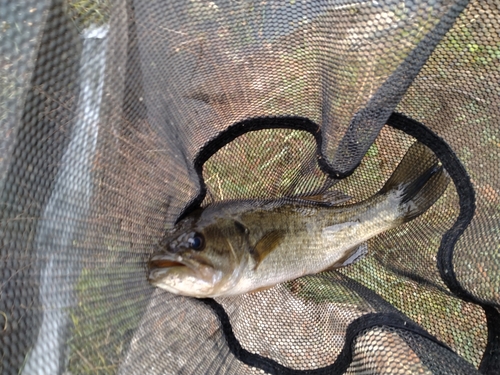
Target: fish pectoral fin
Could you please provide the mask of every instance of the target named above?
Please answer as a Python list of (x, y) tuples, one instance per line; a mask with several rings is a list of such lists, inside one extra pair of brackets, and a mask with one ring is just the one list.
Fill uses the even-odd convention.
[(350, 265), (355, 263), (362, 259), (367, 255), (368, 251), (368, 246), (366, 241), (358, 246), (353, 248), (346, 252), (344, 256), (332, 265), (322, 271), (329, 271)]
[(256, 289), (250, 291), (249, 293), (255, 293), (263, 291), (270, 289), (274, 287), (274, 285), (270, 285), (272, 286), (263, 286)]
[(256, 264), (254, 269), (257, 269), (258, 265), (262, 262), (264, 258), (270, 254), (281, 242), (284, 237), (285, 232), (280, 230), (274, 230), (265, 234), (256, 244), (253, 249), (251, 254), (254, 259)]

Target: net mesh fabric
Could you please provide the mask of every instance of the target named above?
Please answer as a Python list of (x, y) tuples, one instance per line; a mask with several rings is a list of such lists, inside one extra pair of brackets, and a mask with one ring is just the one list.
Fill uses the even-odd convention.
[[(500, 8), (496, 1), (286, 1), (131, 1), (127, 2), (46, 0), (19, 4), (0, 2), (0, 197), (0, 372), (7, 374), (139, 374), (244, 373), (303, 374), (419, 373), (424, 374), (495, 373), (500, 366), (499, 349), (500, 260), (499, 111)], [(145, 263), (167, 230), (191, 208), (229, 199), (276, 198), (310, 195), (332, 187), (360, 201), (378, 192), (415, 140), (426, 143), (440, 159), (454, 181), (434, 206), (416, 220), (369, 240), (369, 256), (351, 266), (294, 280), (264, 291), (240, 296), (201, 300), (173, 295), (150, 286)]]

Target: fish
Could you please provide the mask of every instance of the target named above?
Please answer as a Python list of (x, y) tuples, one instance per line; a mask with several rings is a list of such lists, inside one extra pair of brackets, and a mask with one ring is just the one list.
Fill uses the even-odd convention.
[(367, 240), (410, 221), (426, 211), (439, 199), (446, 189), (450, 179), (448, 174), (432, 151), (421, 143), (415, 142), (409, 149), (391, 176), (379, 191), (366, 200), (353, 203), (345, 202), (345, 195), (329, 192), (315, 196), (260, 200), (226, 200), (197, 209), (181, 220), (168, 232), (148, 261), (148, 279), (151, 284), (174, 294), (198, 298), (234, 296), (270, 288), (278, 284), (305, 276), (352, 265), (368, 254)]

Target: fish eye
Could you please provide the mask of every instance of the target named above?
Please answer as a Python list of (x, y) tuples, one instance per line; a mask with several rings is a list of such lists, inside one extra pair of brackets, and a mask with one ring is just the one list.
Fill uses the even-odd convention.
[(196, 231), (192, 237), (188, 239), (188, 243), (191, 249), (196, 250), (194, 251), (199, 251), (203, 250), (205, 243), (204, 236)]

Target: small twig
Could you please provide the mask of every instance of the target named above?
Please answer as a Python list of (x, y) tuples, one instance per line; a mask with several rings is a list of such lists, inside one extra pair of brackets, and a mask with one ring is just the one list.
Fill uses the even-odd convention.
[(96, 368), (90, 363), (91, 362), (87, 360), (80, 351), (75, 349), (75, 351), (80, 357), (87, 365), (91, 370), (96, 371)]
[(107, 366), (101, 366), (95, 367), (95, 370), (101, 370), (112, 369), (116, 369), (117, 367), (117, 365), (109, 365)]
[(221, 186), (221, 182), (218, 174), (216, 174), (217, 179), (220, 193), (221, 200), (224, 200), (224, 197), (223, 192)]

